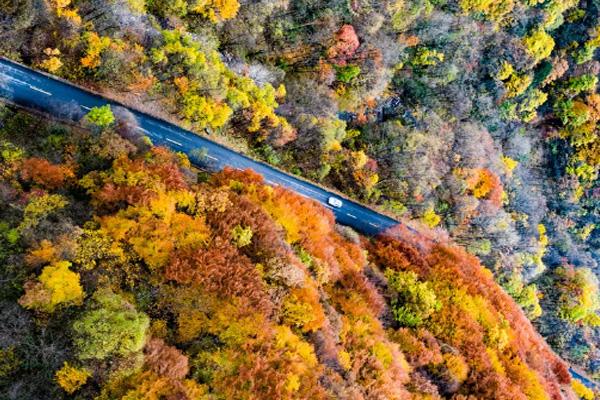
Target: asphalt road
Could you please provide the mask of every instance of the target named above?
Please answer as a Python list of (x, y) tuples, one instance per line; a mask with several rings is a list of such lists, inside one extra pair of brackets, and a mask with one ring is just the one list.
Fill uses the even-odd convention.
[[(397, 224), (395, 220), (372, 210), (360, 204), (343, 198), (320, 187), (275, 169), (264, 163), (259, 162), (182, 128), (136, 110), (129, 109), (137, 119), (139, 132), (149, 137), (155, 145), (162, 145), (187, 154), (194, 163), (211, 170), (219, 170), (227, 166), (239, 169), (251, 169), (261, 174), (267, 183), (274, 186), (278, 185), (292, 190), (301, 195), (315, 200), (324, 206), (332, 210), (338, 223), (349, 226), (366, 235), (375, 235)], [(109, 100), (67, 83), (53, 78), (3, 58), (0, 58), (0, 96), (8, 99), (14, 103), (46, 112), (58, 117), (79, 120), (93, 107), (109, 104), (127, 108), (126, 106)], [(342, 205), (339, 209), (327, 203), (330, 196), (342, 200)], [(200, 148), (206, 156), (200, 161), (195, 155)]]

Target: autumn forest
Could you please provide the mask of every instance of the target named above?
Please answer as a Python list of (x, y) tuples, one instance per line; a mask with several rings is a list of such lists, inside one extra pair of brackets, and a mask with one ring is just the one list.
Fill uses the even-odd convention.
[(208, 170), (177, 151), (155, 145), (136, 128), (136, 119), (125, 107), (94, 107), (82, 118), (55, 118), (75, 114), (68, 104), (57, 105), (56, 114), (21, 108), (5, 98), (0, 103), (0, 399), (195, 400), (316, 399), (595, 400), (594, 379), (600, 379), (600, 90), (600, 2), (596, 0), (252, 0), (0, 0), (0, 55), (61, 78), (179, 126), (366, 205), (401, 222), (397, 227), (370, 238), (336, 222), (332, 212), (317, 202), (267, 182), (253, 170)]

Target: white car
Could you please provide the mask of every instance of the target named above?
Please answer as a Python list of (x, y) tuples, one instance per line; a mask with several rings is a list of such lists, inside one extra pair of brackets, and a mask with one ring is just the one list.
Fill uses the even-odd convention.
[(343, 204), (343, 203), (340, 199), (333, 197), (329, 197), (328, 200), (328, 204), (332, 206), (337, 208), (341, 208)]

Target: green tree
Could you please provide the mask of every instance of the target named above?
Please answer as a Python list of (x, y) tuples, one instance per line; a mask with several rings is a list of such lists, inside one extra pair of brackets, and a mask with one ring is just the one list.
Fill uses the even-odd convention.
[(535, 319), (541, 316), (543, 311), (539, 303), (539, 293), (536, 284), (525, 285), (519, 272), (515, 272), (506, 278), (502, 285), (508, 294), (511, 295), (531, 320)]
[(554, 103), (554, 113), (566, 127), (579, 127), (588, 121), (590, 117), (589, 109), (583, 102), (575, 101), (568, 99), (570, 100), (559, 100)]
[(80, 318), (74, 322), (73, 327), (75, 334), (74, 342), (77, 348), (79, 359), (103, 359), (111, 355), (124, 356), (141, 350), (145, 342), (147, 329), (149, 325), (149, 318), (143, 313), (136, 311), (134, 306), (117, 294), (108, 289), (101, 289), (94, 294), (93, 300)]
[(231, 236), (236, 246), (240, 248), (248, 245), (252, 242), (253, 232), (250, 227), (244, 227), (237, 225), (232, 229)]
[(575, 268), (567, 266), (557, 268), (555, 272), (557, 279), (556, 283), (560, 293), (559, 302), (559, 316), (564, 319), (570, 322), (575, 323), (581, 322), (589, 325), (596, 326), (600, 325), (600, 317), (597, 313), (600, 309), (600, 296), (599, 283), (597, 278), (590, 268)]
[(106, 105), (98, 107), (93, 107), (88, 113), (85, 117), (86, 120), (96, 126), (101, 128), (105, 128), (113, 124), (115, 120), (114, 115), (111, 109), (110, 105), (106, 104)]
[(22, 233), (29, 229), (33, 229), (45, 218), (63, 209), (68, 205), (68, 201), (63, 196), (56, 194), (45, 194), (38, 197), (33, 197), (25, 207), (23, 220), (19, 225), (17, 229), (17, 233)]
[(394, 271), (387, 268), (385, 275), (388, 281), (388, 286), (393, 295), (391, 303), (393, 315), (397, 322), (404, 326), (415, 327), (420, 325), (432, 314), (436, 311), (440, 310), (441, 304), (437, 299), (433, 290), (428, 283), (419, 281), (417, 273), (409, 271)]
[(335, 67), (336, 71), (336, 77), (338, 81), (345, 83), (349, 83), (360, 74), (361, 70), (359, 66), (355, 65), (347, 65), (345, 66)]
[(586, 74), (577, 76), (570, 79), (567, 83), (567, 88), (569, 95), (574, 96), (583, 92), (590, 91), (594, 91), (598, 83), (598, 77), (594, 75), (590, 74)]

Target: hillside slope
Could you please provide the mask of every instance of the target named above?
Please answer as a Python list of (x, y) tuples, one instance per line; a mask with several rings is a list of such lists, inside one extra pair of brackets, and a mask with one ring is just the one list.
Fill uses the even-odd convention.
[(331, 213), (314, 202), (282, 189), (269, 187), (254, 172), (228, 170), (209, 176), (194, 170), (184, 156), (124, 139), (126, 127), (68, 127), (3, 107), (0, 111), (0, 274), (0, 397), (11, 399), (319, 399), (574, 399), (566, 364), (550, 350), (512, 299), (502, 291), (476, 258), (440, 237), (399, 230), (371, 241), (335, 224)]
[(0, 54), (86, 86), (162, 116), (289, 171), (331, 187), (402, 217), (417, 220), (448, 231), (451, 237), (481, 259), (557, 352), (596, 378), (600, 377), (600, 304), (598, 274), (600, 255), (600, 156), (600, 95), (597, 88), (600, 69), (600, 2), (596, 0), (301, 0), (290, 1), (100, 0), (12, 0), (0, 2)]
[(600, 254), (600, 117), (600, 0), (591, 0), (205, 0), (0, 0), (0, 54), (144, 109), (287, 170), (406, 219), (417, 220), (448, 233), (453, 240), (481, 259), (500, 285), (515, 299), (556, 352), (600, 380), (600, 286), (598, 281)]

